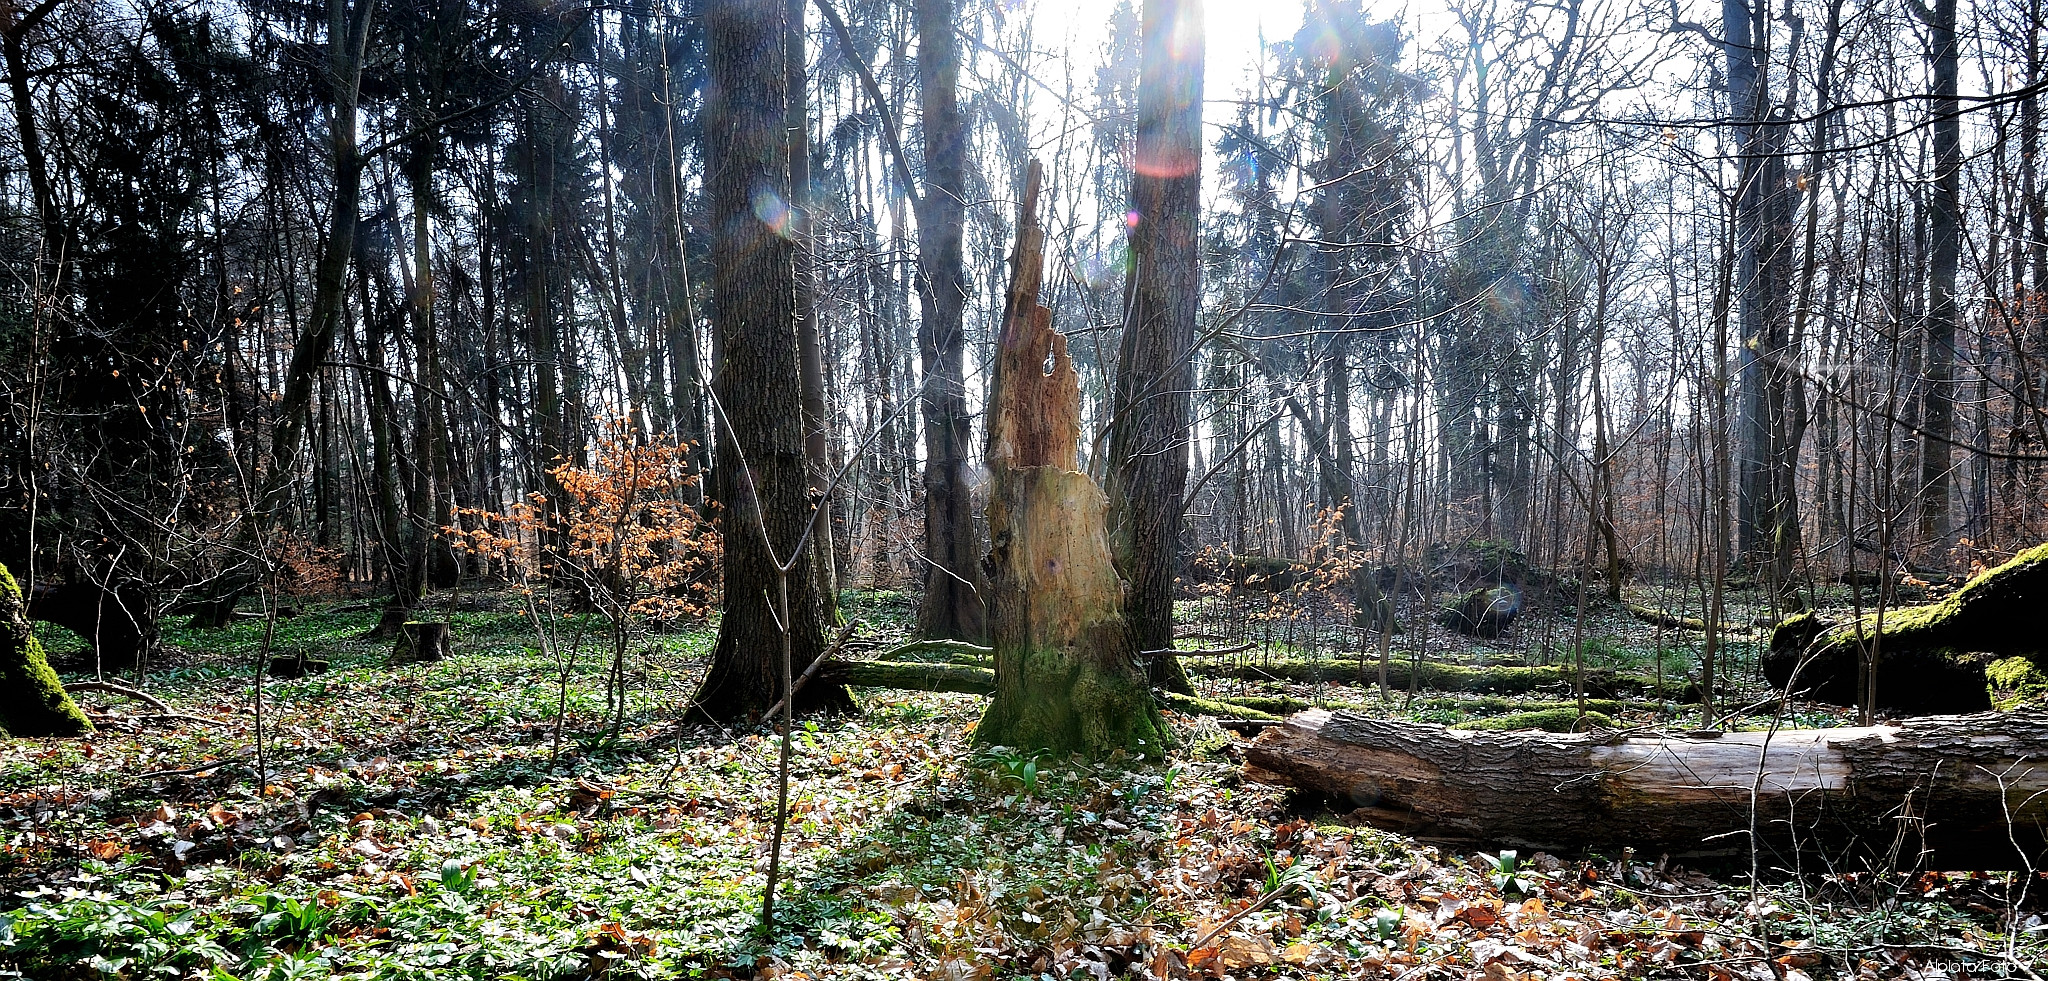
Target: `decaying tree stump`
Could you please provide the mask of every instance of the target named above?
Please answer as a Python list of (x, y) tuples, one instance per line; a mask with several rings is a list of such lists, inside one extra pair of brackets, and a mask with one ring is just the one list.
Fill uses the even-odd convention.
[(1342, 712), (1307, 711), (1263, 732), (1245, 754), (1248, 779), (1316, 791), (1368, 823), (1417, 835), (1555, 849), (1625, 847), (1687, 855), (1744, 852), (1750, 843), (1752, 787), (1756, 787), (1754, 829), (1767, 861), (1790, 860), (1795, 847), (1826, 847), (1837, 861), (1856, 850), (1911, 867), (1925, 847), (1930, 868), (2009, 868), (2048, 857), (2048, 712), (1925, 717), (1904, 725), (1667, 737), (1588, 733), (1463, 731)]
[(450, 655), (452, 648), (452, 638), (449, 622), (436, 622), (406, 621), (399, 626), (390, 661), (393, 665), (408, 663), (441, 661)]
[(1028, 172), (988, 414), (987, 464), (992, 475), (988, 514), (991, 542), (984, 564), (990, 580), (990, 621), (996, 665), (996, 692), (975, 736), (984, 743), (1100, 755), (1119, 749), (1157, 756), (1168, 740), (1124, 619), (1124, 584), (1113, 567), (1105, 529), (1107, 501), (1101, 490), (1078, 469), (1079, 391), (1064, 337), (1052, 328), (1050, 311), (1037, 303), (1041, 279), (1043, 236), (1034, 214), (1043, 171), (1034, 160)]
[(26, 616), (20, 587), (5, 566), (0, 564), (0, 724), (4, 724), (4, 734), (20, 737), (75, 736), (93, 732), (94, 726), (65, 689), (47, 660)]
[(1774, 630), (1769, 651), (1761, 658), (1765, 677), (1779, 688), (1790, 682), (1809, 699), (1844, 705), (1856, 704), (1865, 646), (1877, 644), (1876, 706), (1910, 712), (1973, 712), (1992, 707), (1985, 669), (1994, 661), (2022, 656), (2040, 666), (2048, 666), (2048, 636), (2038, 628), (2040, 611), (2048, 599), (2048, 545), (2044, 543), (1977, 577), (1940, 603), (1886, 610), (1881, 625), (1875, 611), (1846, 621), (1807, 612), (1787, 619)]
[(1494, 586), (1470, 590), (1442, 609), (1439, 617), (1442, 623), (1462, 634), (1486, 638), (1496, 638), (1506, 631), (1521, 610), (1521, 598), (1514, 590), (1505, 586)]

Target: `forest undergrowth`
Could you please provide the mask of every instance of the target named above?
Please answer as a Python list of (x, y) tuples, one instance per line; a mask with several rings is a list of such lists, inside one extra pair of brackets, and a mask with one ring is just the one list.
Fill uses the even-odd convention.
[[(564, 691), (560, 665), (531, 646), (532, 629), (503, 597), (465, 593), (450, 600), (458, 653), (445, 662), (387, 667), (388, 642), (361, 639), (377, 614), (330, 607), (278, 622), (274, 646), (331, 660), (327, 674), (264, 683), (266, 753), (253, 753), (252, 676), (265, 624), (247, 620), (223, 631), (172, 631), (147, 688), (173, 712), (124, 717), (140, 707), (97, 692), (86, 695), (103, 731), (88, 740), (0, 742), (0, 970), (34, 978), (376, 979), (649, 977), (1218, 978), (2035, 978), (2048, 955), (2048, 881), (2030, 875), (1768, 870), (1752, 887), (1745, 862), (1691, 862), (1662, 855), (1523, 855), (1473, 842), (1424, 842), (1351, 824), (1240, 780), (1235, 760), (1244, 739), (1203, 718), (1172, 717), (1179, 745), (1164, 763), (1091, 765), (972, 745), (983, 701), (963, 695), (863, 691), (861, 716), (803, 721), (796, 735), (786, 887), (772, 934), (755, 929), (772, 815), (777, 744), (767, 731), (677, 726), (713, 636), (708, 628), (646, 636), (631, 669), (624, 725), (607, 727), (602, 630), (592, 624)], [(1458, 723), (1566, 700), (1557, 690), (1511, 696), (1421, 691), (1379, 709), (1411, 718)], [(1378, 707), (1378, 693), (1354, 685), (1198, 677), (1206, 695)], [(895, 594), (849, 594), (847, 609), (883, 641), (903, 631), (910, 605)], [(1646, 627), (1604, 623), (1618, 667), (1641, 671)], [(1684, 724), (1677, 706), (1622, 699), (1609, 706), (1629, 725)], [(1799, 721), (1824, 725), (1839, 715), (1814, 710)], [(1467, 661), (1507, 654), (1467, 645)]]

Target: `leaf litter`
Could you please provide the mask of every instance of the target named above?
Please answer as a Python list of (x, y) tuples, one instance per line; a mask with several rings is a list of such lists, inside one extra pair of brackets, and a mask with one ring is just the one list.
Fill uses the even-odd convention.
[(354, 637), (368, 622), (332, 617), (335, 672), (269, 686), (270, 773), (257, 786), (245, 675), (202, 657), (153, 681), (152, 693), (210, 726), (138, 724), (72, 743), (0, 743), (0, 969), (35, 978), (809, 978), (1252, 978), (1735, 979), (2036, 977), (2048, 954), (2041, 879), (1998, 874), (1782, 875), (1750, 891), (1736, 877), (1633, 856), (1556, 856), (1427, 843), (1295, 809), (1277, 791), (1239, 780), (1230, 736), (1204, 720), (1174, 719), (1180, 747), (1165, 764), (1087, 764), (971, 744), (982, 701), (968, 696), (867, 693), (861, 718), (812, 720), (797, 730), (786, 868), (793, 872), (773, 935), (754, 930), (773, 816), (773, 734), (675, 726), (709, 640), (706, 630), (667, 638), (645, 658), (624, 732), (603, 733), (602, 658), (588, 657), (568, 699), (573, 751), (551, 758), (555, 665), (519, 644), (516, 618), (457, 614), (466, 649), (451, 662), (389, 668)]

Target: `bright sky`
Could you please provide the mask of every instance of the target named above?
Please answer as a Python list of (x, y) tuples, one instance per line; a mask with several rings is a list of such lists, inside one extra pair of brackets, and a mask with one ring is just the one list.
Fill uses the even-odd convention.
[[(1227, 120), (1234, 110), (1230, 103), (1250, 82), (1252, 66), (1256, 63), (1261, 36), (1268, 42), (1291, 38), (1300, 25), (1303, 13), (1303, 0), (1209, 0), (1205, 5), (1207, 37), (1205, 81), (1205, 98), (1211, 101), (1206, 116), (1211, 123)], [(1108, 19), (1118, 0), (1039, 0), (1037, 24), (1041, 32), (1064, 41), (1082, 63), (1090, 65), (1107, 32)], [(1141, 6), (1143, 0), (1131, 0), (1134, 7)]]

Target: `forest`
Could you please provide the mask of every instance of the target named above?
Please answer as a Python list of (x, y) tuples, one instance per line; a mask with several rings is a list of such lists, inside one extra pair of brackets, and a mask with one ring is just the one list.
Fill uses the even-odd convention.
[(229, 981), (670, 978), (2040, 979), (2048, 963), (2048, 431), (2048, 213), (2043, 0), (728, 0), (3, 0), (0, 31), (0, 978)]

